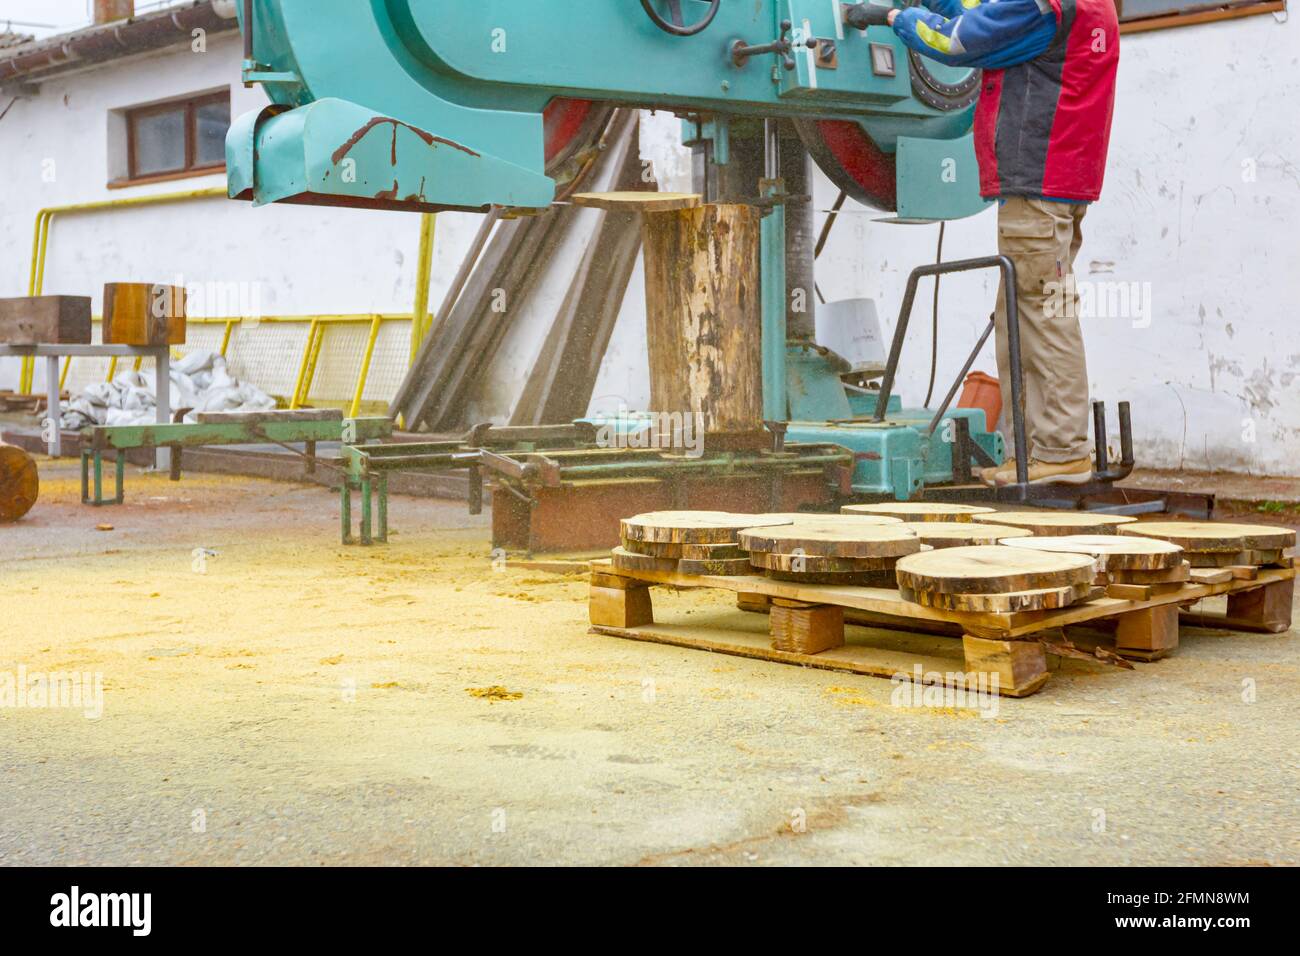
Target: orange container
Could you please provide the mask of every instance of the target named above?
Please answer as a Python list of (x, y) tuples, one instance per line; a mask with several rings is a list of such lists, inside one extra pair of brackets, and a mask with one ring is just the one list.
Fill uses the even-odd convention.
[(973, 409), (978, 408), (984, 410), (986, 418), (986, 429), (993, 432), (997, 427), (1002, 408), (1002, 400), (999, 380), (982, 372), (970, 372), (965, 380), (962, 394), (957, 407)]

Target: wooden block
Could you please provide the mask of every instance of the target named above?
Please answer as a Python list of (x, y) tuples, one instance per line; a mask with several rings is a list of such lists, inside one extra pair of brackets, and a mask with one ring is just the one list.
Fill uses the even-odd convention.
[(773, 648), (782, 651), (807, 654), (817, 654), (844, 644), (844, 612), (842, 607), (826, 605), (799, 608), (786, 606), (773, 600), (770, 612), (770, 630)]
[(1009, 641), (984, 639), (967, 634), (962, 637), (966, 670), (978, 674), (988, 674), (991, 679), (997, 678), (999, 694), (1016, 697), (1027, 696), (1041, 688), (1048, 678), (1046, 655), (1042, 644), (1037, 641)]
[[(747, 553), (736, 544), (686, 544), (678, 546), (681, 552), (676, 556), (685, 559), (695, 561), (728, 560), (735, 559), (748, 559)], [(638, 550), (631, 547), (629, 550)]]
[(184, 287), (144, 283), (107, 283), (104, 288), (103, 343), (143, 347), (184, 344), (186, 337), (186, 293)]
[(579, 193), (572, 196), (571, 200), (574, 205), (611, 211), (650, 213), (675, 211), (699, 207), (702, 203), (702, 196), (698, 194), (628, 191), (621, 192), (589, 193)]
[(43, 296), (37, 297), (0, 299), (0, 344), (20, 346), (46, 344), (90, 344), (92, 340), (91, 323), (91, 301), (89, 297), (69, 296)]
[(747, 592), (737, 592), (736, 601), (738, 609), (746, 611), (759, 612), (766, 612), (770, 605), (771, 599), (765, 595)]
[(1254, 565), (1244, 565), (1242, 566), (1229, 566), (1223, 569), (1230, 572), (1234, 580), (1252, 581), (1258, 579), (1259, 567)]
[(1192, 583), (1204, 585), (1209, 584), (1222, 584), (1232, 580), (1232, 574), (1230, 570), (1217, 568), (1207, 569), (1191, 568), (1189, 577)]
[(1283, 633), (1291, 628), (1295, 580), (1278, 581), (1245, 591), (1228, 595), (1227, 619), (1238, 620), (1251, 624), (1253, 628), (1271, 633)]
[(629, 551), (622, 547), (612, 549), (613, 567), (618, 570), (634, 572), (646, 571), (671, 573), (678, 570), (678, 560), (670, 558), (660, 558)]
[(591, 574), (591, 583), (596, 586), (609, 588), (629, 590), (634, 589), (644, 589), (649, 587), (648, 583), (607, 571), (593, 570)]
[(1113, 581), (1106, 586), (1106, 596), (1114, 599), (1136, 601), (1147, 601), (1155, 597), (1173, 593), (1182, 589), (1182, 583), (1176, 582), (1153, 584), (1138, 584)]
[(589, 620), (592, 625), (628, 628), (641, 626), (653, 623), (653, 610), (648, 588), (620, 589), (593, 585), (590, 589), (589, 604)]
[(1168, 651), (1177, 647), (1179, 642), (1178, 605), (1164, 605), (1125, 613), (1118, 616), (1116, 634), (1116, 651), (1122, 655), (1126, 649), (1149, 652), (1154, 651)]

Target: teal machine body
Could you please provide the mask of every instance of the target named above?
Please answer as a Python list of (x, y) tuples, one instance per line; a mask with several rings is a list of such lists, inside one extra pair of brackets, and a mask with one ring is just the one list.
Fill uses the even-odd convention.
[[(937, 66), (909, 52), (889, 28), (854, 29), (848, 4), (820, 0), (240, 0), (245, 82), (264, 85), (272, 105), (234, 121), (226, 144), (230, 195), (256, 204), (293, 203), (418, 212), (544, 208), (555, 199), (557, 181), (604, 110), (623, 105), (674, 111), (711, 167), (726, 170), (757, 128), (761, 145), (780, 143), (775, 129), (794, 130), (815, 163), (850, 196), (902, 222), (930, 222), (967, 217), (984, 209), (970, 134), (979, 73)], [(790, 441), (839, 443), (857, 455), (853, 492), (908, 500), (930, 485), (952, 480), (951, 422), (962, 417), (971, 440), (998, 461), (1003, 442), (980, 412), (957, 408), (932, 423), (932, 413), (890, 402), (885, 421), (873, 421), (874, 401), (843, 386), (839, 357), (788, 334), (786, 216), (770, 213), (764, 218), (762, 268), (765, 418), (787, 423)], [(789, 197), (771, 162), (752, 193), (779, 211)]]

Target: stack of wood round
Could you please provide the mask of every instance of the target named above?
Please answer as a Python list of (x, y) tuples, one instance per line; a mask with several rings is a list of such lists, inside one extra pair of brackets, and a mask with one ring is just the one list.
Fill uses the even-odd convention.
[(810, 583), (884, 587), (894, 587), (894, 569), (900, 557), (919, 552), (922, 546), (916, 534), (898, 523), (885, 523), (848, 516), (830, 516), (829, 520), (798, 521), (788, 526), (750, 528), (741, 532), (739, 541), (754, 568), (777, 580)]
[(1155, 586), (1159, 590), (1175, 590), (1190, 579), (1190, 564), (1184, 560), (1182, 547), (1162, 540), (1121, 534), (1117, 535), (1086, 535), (1003, 539), (1004, 546), (1044, 552), (1086, 554), (1094, 557), (1098, 564), (1098, 585), (1113, 583)]
[(988, 507), (939, 502), (884, 502), (872, 504), (850, 505), (842, 507), (841, 512), (846, 515), (862, 515), (890, 517), (905, 522), (968, 522), (977, 516), (993, 514), (995, 509)]
[(993, 545), (1004, 539), (1030, 537), (1032, 532), (1014, 527), (982, 523), (973, 521), (920, 521), (903, 523), (903, 526), (917, 534), (923, 544), (936, 549), (982, 545)]
[(11, 522), (19, 520), (33, 507), (39, 495), (39, 479), (37, 467), (31, 456), (18, 447), (0, 444), (0, 522)]
[(622, 545), (612, 551), (614, 568), (632, 572), (672, 572), (690, 574), (736, 575), (753, 573), (747, 553), (738, 546), (738, 532), (747, 528), (786, 525), (794, 519), (789, 515), (745, 515), (714, 511), (666, 511), (641, 514), (624, 520), (620, 524)]
[(1192, 567), (1207, 568), (1242, 566), (1260, 566), (1283, 563), (1285, 549), (1292, 547), (1296, 544), (1296, 533), (1289, 529), (1267, 526), (1230, 523), (1183, 521), (1143, 521), (1121, 528), (1121, 534), (1162, 540), (1180, 546)]
[(1042, 511), (1038, 512), (998, 512), (987, 515), (976, 515), (972, 520), (1010, 526), (1030, 531), (1033, 535), (1042, 537), (1090, 535), (1115, 535), (1119, 527), (1137, 521), (1133, 517), (1101, 514), (1077, 511)]
[(1091, 555), (1044, 552), (995, 545), (941, 549), (906, 557), (898, 562), (896, 573), (901, 596), (905, 599), (924, 606), (953, 611), (984, 613), (1008, 613), (1062, 608), (1089, 598), (1092, 594), (1097, 561)]

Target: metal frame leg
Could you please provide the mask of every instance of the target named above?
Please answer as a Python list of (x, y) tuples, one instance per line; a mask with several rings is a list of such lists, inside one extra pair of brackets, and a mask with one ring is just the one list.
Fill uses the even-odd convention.
[(367, 476), (361, 480), (361, 542), (363, 546), (373, 545), (373, 531), (372, 510), (373, 506), (372, 495), (372, 480)]
[(388, 476), (384, 474), (377, 477), (378, 509), (378, 542), (386, 544), (388, 541)]
[(83, 448), (80, 454), (81, 504), (88, 505), (92, 503), (89, 496), (89, 481), (90, 455), (89, 451)]
[(124, 476), (126, 460), (126, 453), (122, 450), (118, 450), (116, 454), (115, 463), (115, 503), (121, 505), (124, 501)]
[(1028, 463), (1026, 431), (1023, 402), (1023, 375), (1018, 310), (1017, 281), (1015, 265), (1007, 256), (1000, 255), (921, 266), (913, 270), (909, 277), (879, 394), (874, 422), (884, 422), (897, 371), (920, 278), (990, 268), (1000, 268), (1004, 285), (1007, 316), (1007, 341), (1010, 361), (1013, 431), (1017, 477), (1016, 487), (1004, 489), (1015, 492), (1023, 501), (1028, 487)]
[(60, 373), (58, 356), (46, 356), (47, 418), (50, 430), (47, 451), (51, 458), (60, 458), (62, 453), (60, 420), (61, 416)]
[(341, 544), (350, 545), (355, 543), (352, 533), (352, 523), (351, 508), (352, 490), (350, 480), (344, 477), (341, 488), (341, 505), (340, 509), (341, 519)]

